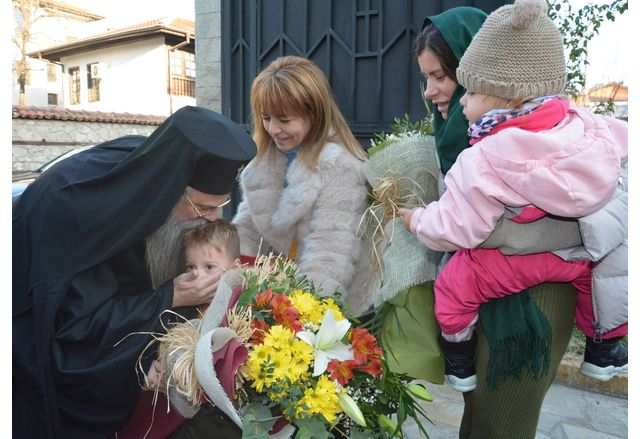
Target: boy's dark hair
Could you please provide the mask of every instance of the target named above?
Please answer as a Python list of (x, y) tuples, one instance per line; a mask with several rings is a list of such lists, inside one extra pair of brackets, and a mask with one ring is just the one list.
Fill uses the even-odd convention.
[(184, 237), (183, 244), (184, 249), (194, 245), (200, 245), (205, 244), (212, 245), (218, 252), (228, 254), (232, 259), (236, 259), (240, 257), (240, 245), (238, 232), (235, 226), (227, 220), (223, 218), (219, 218), (212, 222), (208, 222), (204, 224), (195, 227), (186, 232)]
[(437, 27), (431, 23), (425, 27), (417, 37), (414, 43), (414, 53), (417, 58), (420, 55), (426, 50), (430, 50), (438, 59), (446, 76), (457, 83), (456, 72), (459, 62), (450, 47)]

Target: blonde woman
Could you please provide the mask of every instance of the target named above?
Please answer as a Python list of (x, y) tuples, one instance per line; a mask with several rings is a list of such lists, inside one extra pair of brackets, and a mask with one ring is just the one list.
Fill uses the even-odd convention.
[(251, 256), (271, 251), (294, 258), (302, 273), (322, 289), (321, 294), (330, 295), (335, 291), (342, 292), (354, 311), (365, 310), (369, 304), (366, 282), (370, 277), (372, 265), (366, 243), (357, 236), (358, 225), (367, 205), (367, 188), (362, 168), (367, 155), (350, 130), (336, 103), (329, 85), (322, 71), (311, 61), (298, 57), (288, 56), (276, 59), (256, 77), (252, 86), (253, 136), (258, 148), (257, 155), (243, 171), (240, 180), (243, 198), (233, 222), (237, 226), (240, 236), (242, 254)]

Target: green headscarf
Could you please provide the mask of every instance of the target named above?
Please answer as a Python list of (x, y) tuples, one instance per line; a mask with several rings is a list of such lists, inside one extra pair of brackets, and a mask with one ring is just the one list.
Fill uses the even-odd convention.
[[(459, 101), (466, 91), (460, 84), (456, 88), (450, 99), (447, 120), (443, 119), (440, 113), (434, 110), (432, 103), (428, 100), (429, 108), (433, 111), (436, 145), (442, 173), (446, 174), (456, 160), (459, 153), (469, 146), (469, 140), (467, 136), (468, 122), (464, 115)], [(487, 14), (479, 9), (471, 7), (455, 7), (440, 14), (425, 18), (425, 26), (432, 23), (441, 33), (455, 56), (459, 61), (486, 18)]]

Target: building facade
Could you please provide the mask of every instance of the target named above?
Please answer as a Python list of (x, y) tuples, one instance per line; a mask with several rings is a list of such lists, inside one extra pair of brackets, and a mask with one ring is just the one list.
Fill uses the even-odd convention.
[(163, 18), (113, 30), (29, 53), (32, 57), (60, 65), (63, 77), (57, 104), (75, 110), (114, 112), (124, 112), (166, 116), (186, 105), (195, 105), (196, 74), (195, 61), (195, 23), (189, 20)]

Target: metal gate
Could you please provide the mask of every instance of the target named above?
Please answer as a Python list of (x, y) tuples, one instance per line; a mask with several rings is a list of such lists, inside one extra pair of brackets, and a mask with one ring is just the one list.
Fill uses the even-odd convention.
[(425, 110), (420, 94), (419, 68), (412, 53), (412, 44), (426, 17), (456, 6), (474, 6), (489, 12), (508, 2), (495, 0), (462, 1), (386, 0), (222, 0), (222, 112), (247, 129), (251, 130), (250, 89), (254, 77), (275, 58), (285, 55), (296, 55), (313, 60), (324, 72), (332, 87), (339, 106), (357, 138), (366, 146), (373, 135), (388, 128), (395, 118), (407, 113), (415, 120), (424, 116)]

